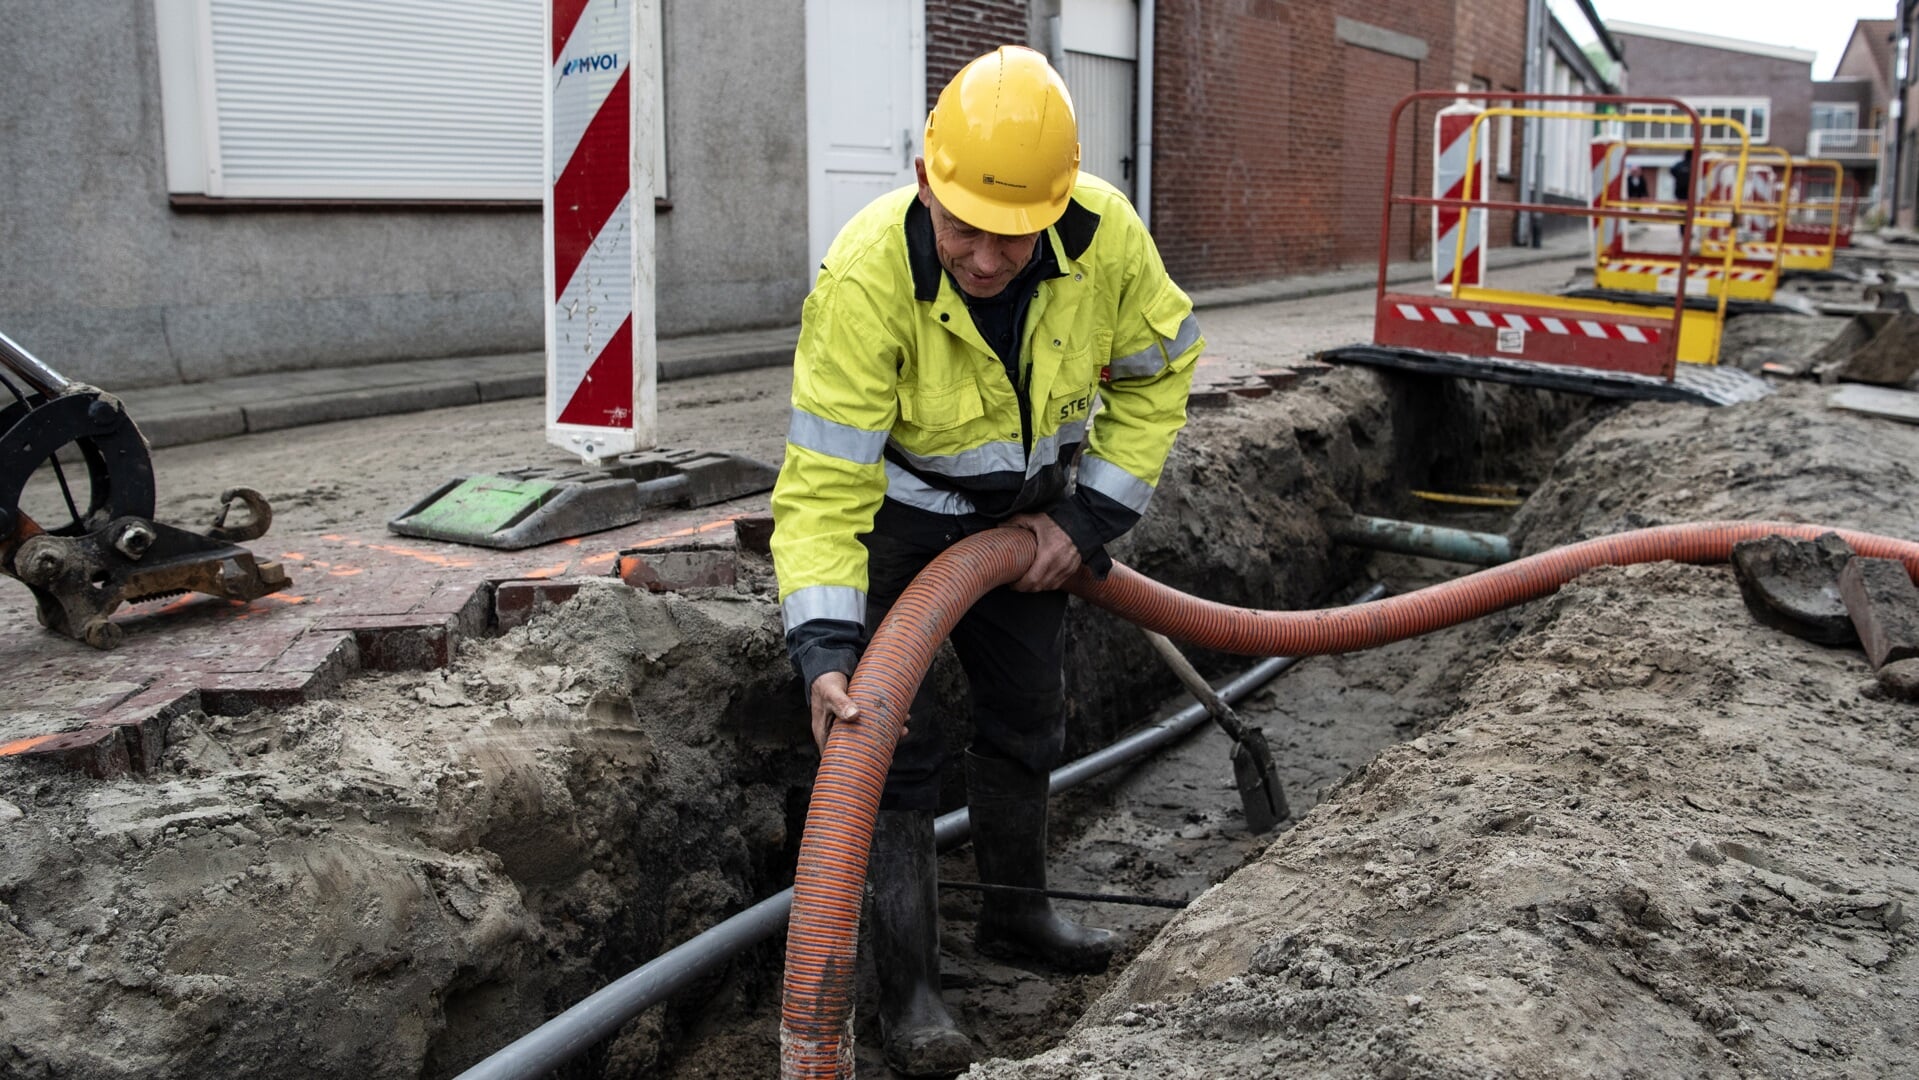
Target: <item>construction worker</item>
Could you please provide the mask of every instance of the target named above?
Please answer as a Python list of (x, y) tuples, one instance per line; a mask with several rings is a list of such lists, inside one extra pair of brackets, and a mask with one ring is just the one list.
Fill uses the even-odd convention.
[[(1063, 750), (1063, 584), (1084, 565), (1101, 574), (1110, 563), (1102, 549), (1143, 515), (1183, 417), (1194, 365), (1203, 345), (1187, 296), (1168, 278), (1152, 240), (1130, 203), (1113, 186), (1080, 171), (1076, 123), (1066, 85), (1039, 52), (1009, 45), (972, 61), (945, 87), (927, 121), (916, 184), (877, 198), (844, 227), (827, 254), (803, 312), (785, 460), (773, 495), (775, 560), (790, 655), (808, 691), (815, 740), (822, 746), (833, 722), (859, 722), (846, 686), (868, 636), (913, 577), (947, 546), (982, 529), (1015, 527), (1032, 533), (1037, 554), (1025, 576), (979, 601), (950, 635), (969, 683), (973, 731), (964, 762), (980, 879), (1024, 891), (985, 894), (975, 942), (983, 952), (1016, 955), (1069, 971), (1103, 971), (1115, 946), (1110, 931), (1081, 926), (1058, 913), (1044, 894), (1048, 774)], [(922, 687), (885, 784), (869, 867), (871, 935), (887, 1061), (905, 1075), (948, 1075), (971, 1062), (971, 1045), (939, 999), (934, 823), (945, 744)]]

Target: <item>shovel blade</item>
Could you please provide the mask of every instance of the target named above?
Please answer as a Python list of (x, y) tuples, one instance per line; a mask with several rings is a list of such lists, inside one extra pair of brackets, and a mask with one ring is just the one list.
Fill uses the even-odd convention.
[(1249, 726), (1243, 728), (1231, 754), (1235, 780), (1249, 829), (1256, 834), (1268, 832), (1291, 815), (1269, 746), (1262, 730)]

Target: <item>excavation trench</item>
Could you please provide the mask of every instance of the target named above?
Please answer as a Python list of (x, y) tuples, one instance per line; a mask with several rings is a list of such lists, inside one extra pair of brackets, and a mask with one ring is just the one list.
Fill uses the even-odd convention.
[[(10, 773), (0, 884), (8, 991), (6, 1069), (21, 1076), (200, 1076), (212, 1073), (450, 1076), (643, 962), (788, 885), (815, 758), (782, 650), (769, 566), (747, 561), (738, 588), (658, 597), (613, 586), (589, 589), (543, 618), (468, 648), (444, 671), (366, 676), (322, 703), (234, 718), (189, 715), (174, 724), (161, 774), (105, 784), (55, 773)], [(1411, 580), (1434, 570), (1330, 542), (1323, 520), (1352, 511), (1407, 517), (1406, 491), (1488, 481), (1537, 483), (1565, 435), (1586, 423), (1588, 402), (1531, 391), (1400, 379), (1341, 369), (1286, 392), (1194, 414), (1148, 518), (1114, 553), (1142, 572), (1183, 590), (1247, 608), (1304, 608), (1352, 594), (1383, 564)], [(1225, 744), (1214, 735), (1178, 748), (1158, 775), (1135, 770), (1063, 800), (1060, 886), (1170, 896), (1195, 895), (1264, 845), (1238, 827)], [(777, 1059), (770, 1008), (780, 978), (777, 946), (758, 946), (639, 1018), (567, 1067), (576, 1076), (771, 1074)], [(1145, 719), (1178, 688), (1133, 627), (1077, 605), (1068, 627), (1069, 758), (1105, 745)], [(987, 1054), (1044, 1051), (1114, 976), (1056, 983), (970, 960), (953, 977)], [(1296, 808), (1418, 721), (1401, 715), (1383, 731), (1299, 753), (1287, 763)], [(948, 655), (929, 673), (959, 732), (965, 692)], [(1167, 914), (1098, 909), (1140, 949)], [(964, 954), (971, 893), (944, 897), (953, 949)], [(1245, 662), (1199, 653), (1202, 669), (1218, 677)], [(947, 878), (972, 880), (964, 852), (948, 858)], [(955, 776), (946, 803), (964, 799)]]

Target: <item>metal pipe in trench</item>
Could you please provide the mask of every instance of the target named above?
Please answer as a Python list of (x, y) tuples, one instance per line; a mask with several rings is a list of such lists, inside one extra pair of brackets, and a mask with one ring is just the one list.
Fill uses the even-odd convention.
[[(455, 1080), (530, 1080), (547, 1075), (614, 1033), (630, 1019), (713, 970), (739, 952), (774, 936), (786, 923), (794, 894), (790, 887), (725, 920), (618, 979), (460, 1074)], [(1160, 750), (1205, 723), (1210, 715), (1204, 705), (1196, 703), (1166, 718), (1148, 724), (1108, 746), (1058, 768), (1049, 775), (1049, 794), (1058, 794), (1113, 769)], [(1218, 696), (1231, 706), (1301, 661), (1291, 656), (1267, 658), (1217, 689)], [(946, 849), (966, 841), (971, 829), (968, 811), (964, 807), (935, 819), (935, 844)], [(1384, 597), (1387, 587), (1376, 584), (1353, 602), (1362, 604)]]
[(1402, 554), (1486, 566), (1510, 562), (1513, 556), (1509, 539), (1502, 535), (1353, 514), (1327, 519), (1325, 523), (1330, 536), (1339, 543)]

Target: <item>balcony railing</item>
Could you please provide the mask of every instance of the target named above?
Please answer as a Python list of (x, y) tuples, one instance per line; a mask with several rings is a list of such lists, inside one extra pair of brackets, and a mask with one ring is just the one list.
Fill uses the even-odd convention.
[(1875, 129), (1825, 129), (1813, 131), (1810, 136), (1808, 153), (1809, 157), (1845, 160), (1876, 160), (1881, 154), (1881, 132)]

